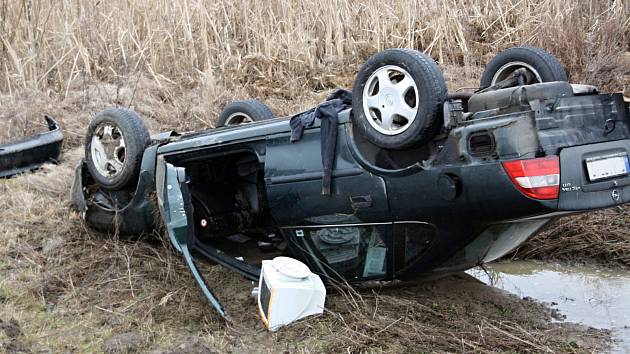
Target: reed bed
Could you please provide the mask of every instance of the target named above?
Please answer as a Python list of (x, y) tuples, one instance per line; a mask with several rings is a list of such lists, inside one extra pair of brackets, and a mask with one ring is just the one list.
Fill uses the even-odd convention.
[(170, 83), (186, 88), (201, 84), (223, 82), (228, 88), (253, 83), (275, 88), (294, 87), (324, 89), (336, 84), (334, 77), (346, 71), (352, 71), (371, 54), (386, 47), (407, 47), (421, 49), (443, 64), (482, 65), (493, 54), (505, 47), (527, 44), (543, 47), (560, 57), (576, 80), (616, 85), (609, 76), (619, 59), (630, 47), (630, 1), (525, 0), (394, 0), (387, 3), (375, 0), (352, 1), (348, 0), (259, 1), (191, 0), (176, 1), (160, 0), (133, 1), (129, 0), (69, 0), (49, 1), (27, 0), (0, 0), (0, 91), (11, 92), (26, 88), (67, 92), (75, 80), (88, 78), (111, 83), (138, 71), (146, 73), (159, 85)]

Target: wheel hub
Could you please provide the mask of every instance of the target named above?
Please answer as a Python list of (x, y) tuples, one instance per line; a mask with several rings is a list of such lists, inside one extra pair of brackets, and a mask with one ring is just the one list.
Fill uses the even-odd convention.
[(255, 122), (253, 121), (255, 120), (248, 115), (244, 113), (240, 112), (237, 113), (234, 113), (229, 116), (226, 120), (225, 122), (225, 126), (238, 125), (243, 124)]
[(394, 96), (391, 94), (386, 94), (385, 97), (385, 104), (388, 106), (393, 106), (394, 104)]
[(386, 135), (394, 135), (399, 134), (407, 130), (416, 117), (418, 109), (418, 90), (414, 80), (406, 70), (394, 65), (389, 65), (377, 69), (367, 80), (363, 93), (363, 109), (370, 125), (379, 132)]
[(92, 156), (92, 160), (97, 171), (103, 176), (111, 178), (119, 176), (123, 170), (126, 157), (126, 149), (124, 136), (119, 127), (111, 123), (101, 123), (94, 131), (91, 141), (90, 151)]

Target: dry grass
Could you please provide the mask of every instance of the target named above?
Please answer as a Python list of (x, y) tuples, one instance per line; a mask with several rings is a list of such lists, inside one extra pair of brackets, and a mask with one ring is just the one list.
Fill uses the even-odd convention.
[(630, 208), (626, 205), (596, 212), (576, 215), (562, 218), (556, 221), (517, 250), (511, 257), (515, 258), (528, 259), (559, 260), (583, 263), (593, 263), (615, 267), (623, 266), (630, 267)]
[(530, 44), (545, 48), (558, 56), (567, 67), (573, 80), (600, 85), (609, 90), (630, 92), (630, 5), (629, 1), (493, 0), (472, 0), (467, 2), (426, 0), (421, 1), (399, 0), (387, 3), (371, 0), (358, 3), (346, 0), (304, 1), (171, 1), (161, 0), (63, 1), (0, 0), (0, 92), (5, 95), (0, 101), (0, 141), (35, 133), (42, 110), (57, 114), (73, 137), (68, 146), (76, 146), (90, 116), (109, 105), (132, 106), (157, 123), (152, 127), (157, 130), (174, 128), (184, 130), (211, 127), (222, 107), (230, 100), (249, 97), (262, 98), (275, 108), (278, 115), (288, 114), (309, 106), (323, 96), (321, 92), (338, 86), (351, 88), (354, 74), (368, 56), (385, 47), (413, 47), (430, 54), (444, 67), (458, 66), (456, 78), (469, 80), (478, 76), (479, 68), (499, 50), (514, 45)]
[(48, 88), (64, 93), (75, 79), (85, 76), (101, 81), (115, 82), (139, 70), (146, 72), (159, 84), (174, 82), (186, 87), (210, 80), (236, 81), (240, 84), (257, 82), (270, 89), (298, 82), (312, 89), (329, 88), (334, 80), (327, 75), (338, 73), (346, 65), (353, 67), (375, 52), (387, 47), (406, 47), (419, 48), (443, 63), (452, 63), (466, 66), (484, 64), (484, 56), (516, 44), (532, 44), (546, 48), (557, 54), (579, 80), (597, 75), (598, 61), (610, 62), (614, 54), (627, 50), (630, 26), (630, 4), (626, 1), (497, 0), (447, 1), (425, 0), (421, 1), (401, 0), (386, 3), (370, 0), (358, 3), (346, 0), (302, 1), (271, 0), (267, 1), (176, 1), (156, 0), (142, 1), (112, 0), (64, 1), (2, 0), (0, 7), (2, 78), (0, 88), (9, 92), (26, 87), (39, 89)]
[[(418, 351), (447, 352), (569, 352), (594, 350), (603, 333), (578, 327), (549, 325), (548, 321), (555, 315), (542, 305), (527, 299), (517, 301), (512, 297), (478, 282), (467, 275), (460, 274), (439, 281), (420, 284), (414, 286), (406, 285), (398, 289), (377, 289), (370, 292), (363, 290), (359, 292), (348, 289), (341, 289), (340, 294), (335, 294), (333, 302), (328, 305), (327, 313), (331, 316), (334, 324), (329, 333), (329, 341), (333, 348), (347, 348), (358, 349), (378, 347), (385, 352), (394, 351), (407, 352), (411, 349)], [(576, 336), (583, 336), (584, 341), (575, 342)]]

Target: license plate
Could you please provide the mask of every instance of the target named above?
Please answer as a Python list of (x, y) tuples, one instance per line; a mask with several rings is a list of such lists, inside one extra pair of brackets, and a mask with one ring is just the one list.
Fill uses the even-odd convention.
[(630, 166), (627, 154), (617, 154), (591, 158), (586, 159), (586, 165), (590, 181), (594, 181), (609, 178), (620, 176), (627, 175), (630, 170)]

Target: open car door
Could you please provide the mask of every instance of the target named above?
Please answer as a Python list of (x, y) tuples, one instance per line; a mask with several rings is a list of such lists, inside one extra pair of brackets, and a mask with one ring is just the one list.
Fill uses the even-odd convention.
[(173, 246), (183, 257), (204, 295), (221, 316), (227, 319), (227, 315), (223, 307), (196, 266), (193, 254), (199, 254), (212, 261), (236, 271), (247, 279), (258, 280), (260, 273), (260, 269), (227, 255), (220, 250), (203, 243), (198, 239), (195, 233), (194, 211), (189, 186), (189, 182), (185, 168), (175, 166), (165, 161), (163, 157), (158, 157), (156, 169), (156, 187), (160, 212), (167, 229), (168, 236)]

